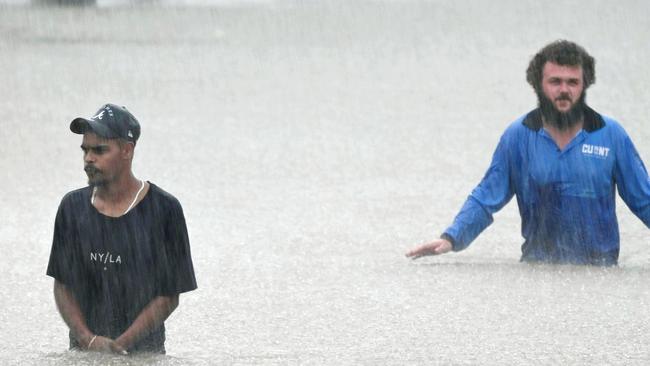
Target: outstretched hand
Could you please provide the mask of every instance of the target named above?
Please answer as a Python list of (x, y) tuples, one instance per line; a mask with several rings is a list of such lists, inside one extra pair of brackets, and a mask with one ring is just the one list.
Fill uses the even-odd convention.
[(422, 245), (406, 253), (406, 257), (410, 258), (414, 260), (418, 258), (423, 256), (438, 255), (446, 253), (452, 250), (452, 244), (448, 240), (442, 239), (438, 239), (432, 242)]

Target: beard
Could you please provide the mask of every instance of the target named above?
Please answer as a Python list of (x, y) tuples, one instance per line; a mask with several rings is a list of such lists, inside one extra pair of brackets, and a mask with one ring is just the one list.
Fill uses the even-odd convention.
[(88, 178), (88, 185), (91, 187), (95, 187), (102, 186), (106, 184), (106, 180), (103, 175), (102, 171), (98, 169), (93, 165), (86, 165), (84, 168)]
[[(555, 127), (561, 131), (565, 131), (576, 125), (580, 121), (582, 120), (586, 104), (585, 101), (586, 94), (585, 90), (580, 97), (572, 107), (567, 112), (562, 112), (558, 110), (550, 99), (540, 91), (537, 93), (539, 106), (541, 112), (545, 123)], [(555, 101), (564, 100), (571, 101), (569, 95), (560, 95)]]

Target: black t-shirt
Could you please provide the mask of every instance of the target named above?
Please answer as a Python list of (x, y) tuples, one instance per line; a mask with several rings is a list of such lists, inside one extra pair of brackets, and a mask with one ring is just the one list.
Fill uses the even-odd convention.
[[(150, 189), (144, 198), (125, 215), (116, 218), (101, 214), (91, 204), (92, 189), (88, 187), (69, 192), (62, 200), (56, 216), (54, 234), (47, 274), (66, 285), (72, 292), (78, 302), (90, 330), (96, 334), (114, 339), (126, 330), (149, 302), (158, 296), (169, 296), (193, 290), (197, 288), (191, 257), (186, 225), (181, 205), (177, 199), (150, 182)], [(164, 352), (165, 329), (162, 325), (132, 347), (129, 351), (143, 351)], [(70, 348), (80, 347), (70, 333)]]

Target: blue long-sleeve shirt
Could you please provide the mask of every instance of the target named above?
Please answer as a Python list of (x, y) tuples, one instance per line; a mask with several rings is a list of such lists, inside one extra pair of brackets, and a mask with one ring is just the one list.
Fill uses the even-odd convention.
[(615, 188), (627, 205), (650, 229), (650, 179), (641, 159), (628, 135), (617, 122), (586, 107), (583, 128), (563, 150), (559, 149), (553, 139), (542, 127), (541, 113), (537, 109), (518, 119), (510, 125), (502, 136), (494, 154), (489, 168), (479, 185), (474, 189), (450, 227), (442, 234), (452, 242), (454, 251), (465, 249), (493, 220), (492, 215), (516, 196), (522, 223), (521, 229), (524, 240), (521, 261), (538, 261), (560, 263), (613, 265), (617, 263), (619, 251), (619, 234), (615, 208)]

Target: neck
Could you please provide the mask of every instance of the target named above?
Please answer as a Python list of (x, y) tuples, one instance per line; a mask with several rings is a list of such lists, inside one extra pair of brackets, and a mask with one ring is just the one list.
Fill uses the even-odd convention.
[(552, 123), (548, 123), (543, 117), (543, 126), (545, 130), (549, 133), (555, 142), (561, 150), (565, 148), (578, 133), (583, 127), (584, 123), (583, 119), (581, 119), (574, 124), (565, 129), (561, 129)]
[(129, 170), (129, 173), (114, 181), (101, 186), (97, 186), (95, 192), (96, 196), (101, 198), (104, 201), (113, 202), (115, 203), (132, 199), (133, 192), (139, 190), (141, 182)]

